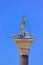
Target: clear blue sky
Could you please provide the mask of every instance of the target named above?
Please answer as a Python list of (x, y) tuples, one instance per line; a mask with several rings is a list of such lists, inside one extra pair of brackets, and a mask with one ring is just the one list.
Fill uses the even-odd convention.
[(29, 31), (29, 27), (30, 25), (31, 32), (33, 35), (35, 39), (35, 40), (31, 47), (30, 48), (29, 63), (31, 65), (43, 65), (43, 0), (0, 0), (0, 65), (20, 65), (19, 62), (20, 64), (20, 59), (18, 50), (17, 46), (13, 43), (13, 39), (8, 39), (7, 36), (11, 35), (18, 32), (19, 28), (19, 26), (22, 16), (24, 15), (28, 17), (28, 21), (26, 22), (28, 23), (27, 26), (29, 24), (27, 31)]

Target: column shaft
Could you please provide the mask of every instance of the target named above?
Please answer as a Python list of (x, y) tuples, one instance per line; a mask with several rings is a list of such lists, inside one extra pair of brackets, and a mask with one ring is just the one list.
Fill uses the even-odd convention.
[(28, 55), (20, 55), (20, 65), (28, 65)]

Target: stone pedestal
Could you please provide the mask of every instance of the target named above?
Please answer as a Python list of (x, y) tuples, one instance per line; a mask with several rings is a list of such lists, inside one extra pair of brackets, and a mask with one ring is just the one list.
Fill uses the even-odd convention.
[(14, 39), (14, 41), (18, 47), (20, 58), (20, 65), (28, 65), (28, 55), (30, 50), (30, 46), (34, 40), (33, 38), (29, 39), (30, 38), (26, 39)]

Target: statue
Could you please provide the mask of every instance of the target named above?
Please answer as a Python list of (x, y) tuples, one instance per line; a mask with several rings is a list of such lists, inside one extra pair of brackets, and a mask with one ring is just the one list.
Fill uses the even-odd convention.
[(28, 33), (25, 31), (25, 29), (27, 19), (24, 15), (22, 18), (22, 21), (20, 25), (20, 30), (18, 34), (14, 34), (11, 36), (8, 37), (10, 38), (14, 37), (13, 38), (15, 37), (20, 38), (27, 38), (25, 37), (29, 38), (28, 37), (32, 35)]
[(25, 34), (25, 29), (27, 18), (26, 17), (22, 17), (22, 21), (20, 27), (20, 32), (23, 33), (24, 32)]

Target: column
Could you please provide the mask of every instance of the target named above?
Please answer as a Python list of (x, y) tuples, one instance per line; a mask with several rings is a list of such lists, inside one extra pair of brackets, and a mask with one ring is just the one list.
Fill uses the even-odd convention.
[(28, 60), (29, 48), (21, 48), (19, 49), (20, 59), (20, 65), (28, 65)]

